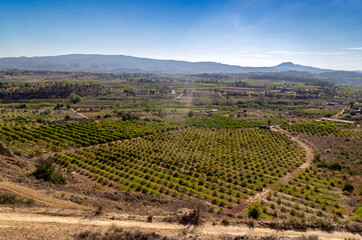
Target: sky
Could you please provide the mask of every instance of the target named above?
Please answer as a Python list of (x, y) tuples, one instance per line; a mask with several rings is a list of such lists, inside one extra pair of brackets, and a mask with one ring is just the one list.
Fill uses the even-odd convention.
[(362, 70), (362, 0), (184, 0), (158, 0), (15, 0), (0, 0), (0, 57), (39, 56), (59, 55), (76, 53), (85, 54), (106, 54), (192, 61), (210, 61), (243, 66), (272, 66), (289, 61), (299, 64), (324, 68), (344, 70)]

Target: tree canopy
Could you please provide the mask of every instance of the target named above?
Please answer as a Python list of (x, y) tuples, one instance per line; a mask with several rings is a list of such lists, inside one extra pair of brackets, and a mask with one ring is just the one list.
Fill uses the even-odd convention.
[(82, 97), (74, 93), (71, 93), (69, 98), (72, 103), (75, 104), (82, 101)]

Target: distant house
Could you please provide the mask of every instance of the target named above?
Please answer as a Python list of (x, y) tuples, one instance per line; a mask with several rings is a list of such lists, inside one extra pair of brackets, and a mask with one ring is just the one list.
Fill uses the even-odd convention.
[(324, 118), (320, 119), (323, 121), (328, 121), (344, 124), (355, 124), (355, 122), (353, 121), (344, 120), (340, 119)]
[(294, 96), (295, 96), (298, 94), (294, 91), (288, 91), (284, 93), (287, 95)]
[(69, 109), (66, 107), (59, 107), (59, 110), (64, 110), (65, 111)]
[(204, 111), (207, 113), (214, 112), (216, 112), (218, 111), (218, 109), (209, 109)]
[(335, 102), (329, 102), (328, 101), (327, 106), (336, 106), (339, 105)]

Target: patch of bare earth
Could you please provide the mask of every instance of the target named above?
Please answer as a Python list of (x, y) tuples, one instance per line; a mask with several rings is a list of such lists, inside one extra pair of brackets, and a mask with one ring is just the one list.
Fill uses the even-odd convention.
[(244, 225), (225, 226), (219, 225), (206, 224), (197, 227), (188, 225), (183, 225), (174, 223), (154, 222), (127, 220), (113, 220), (98, 218), (91, 219), (87, 218), (50, 216), (27, 214), (9, 214), (5, 213), (0, 215), (0, 239), (25, 239), (57, 239), (61, 240), (66, 239), (72, 239), (77, 234), (89, 230), (102, 233), (112, 227), (122, 228), (128, 230), (140, 230), (146, 232), (154, 232), (161, 235), (172, 237), (176, 239), (185, 239), (185, 237), (200, 239), (219, 239), (223, 236), (239, 236), (248, 235), (252, 236), (287, 237), (317, 236), (321, 239), (358, 239), (360, 235), (344, 232), (325, 232), (312, 230), (307, 232), (293, 231), (279, 231), (266, 228), (250, 228)]

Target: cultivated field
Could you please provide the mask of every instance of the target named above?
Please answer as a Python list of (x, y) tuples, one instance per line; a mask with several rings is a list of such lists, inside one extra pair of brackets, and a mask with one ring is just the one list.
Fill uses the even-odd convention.
[[(1, 103), (0, 138), (0, 239), (17, 232), (20, 240), (27, 234), (35, 239), (36, 231), (41, 231), (43, 222), (50, 229), (47, 236), (59, 235), (61, 239), (78, 238), (82, 233), (90, 238), (96, 234), (117, 234), (133, 236), (135, 225), (144, 232), (157, 231), (156, 237), (210, 239), (234, 239), (222, 234), (229, 231), (234, 236), (247, 234), (254, 237), (272, 236), (298, 237), (315, 234), (326, 239), (333, 236), (359, 238), (354, 232), (361, 232), (361, 205), (362, 187), (360, 108), (360, 90), (355, 88), (338, 87), (322, 82), (269, 79), (240, 79), (240, 75), (203, 75), (177, 76), (142, 74), (107, 74), (40, 72), (0, 72)], [(323, 117), (351, 120), (351, 124), (321, 121)], [(24, 230), (35, 218), (40, 217), (35, 232)], [(117, 228), (105, 229), (112, 223), (131, 231), (126, 233)], [(99, 232), (88, 231), (90, 226), (99, 226)], [(62, 228), (68, 229), (64, 235), (59, 234)], [(14, 219), (6, 226), (5, 218)], [(19, 219), (23, 215), (29, 219)], [(306, 232), (293, 232), (297, 229)]]

